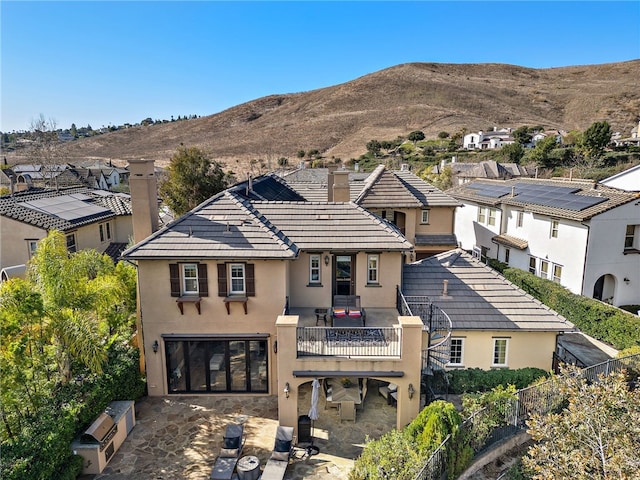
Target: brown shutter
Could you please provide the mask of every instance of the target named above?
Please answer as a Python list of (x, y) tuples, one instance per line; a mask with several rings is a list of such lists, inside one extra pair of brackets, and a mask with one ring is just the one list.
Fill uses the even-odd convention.
[(246, 296), (255, 296), (255, 273), (254, 264), (246, 264), (245, 268), (246, 278)]
[(169, 264), (170, 273), (171, 297), (179, 297), (181, 292), (180, 285), (179, 264)]
[(226, 297), (228, 295), (227, 280), (227, 268), (226, 264), (217, 264), (218, 272), (218, 296)]
[(198, 284), (199, 296), (204, 297), (208, 296), (208, 286), (207, 269), (207, 265), (199, 262), (198, 267)]

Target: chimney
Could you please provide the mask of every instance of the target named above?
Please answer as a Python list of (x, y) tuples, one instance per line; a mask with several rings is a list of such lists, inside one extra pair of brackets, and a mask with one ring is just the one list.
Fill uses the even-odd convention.
[(447, 297), (449, 296), (448, 291), (448, 282), (450, 282), (446, 279), (444, 279), (443, 282), (443, 286), (442, 297)]
[(327, 199), (329, 203), (334, 201), (334, 194), (333, 190), (334, 184), (334, 174), (337, 169), (337, 165), (336, 164), (332, 164), (328, 166), (327, 189), (328, 195)]
[(154, 169), (154, 160), (134, 159), (129, 162), (130, 175), (129, 179), (133, 214), (133, 230), (134, 242), (138, 243), (158, 230), (159, 219), (158, 208), (157, 182)]
[(350, 171), (344, 170), (336, 170), (333, 175), (334, 179), (333, 190), (333, 201), (338, 202), (350, 202), (349, 172)]

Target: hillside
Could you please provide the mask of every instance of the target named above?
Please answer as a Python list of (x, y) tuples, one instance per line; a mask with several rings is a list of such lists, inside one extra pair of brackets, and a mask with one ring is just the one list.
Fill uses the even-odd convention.
[(123, 163), (132, 158), (152, 158), (164, 166), (179, 144), (201, 147), (238, 174), (248, 171), (250, 161), (259, 159), (274, 168), (279, 157), (286, 157), (295, 163), (297, 150), (317, 149), (327, 157), (335, 156), (347, 160), (366, 152), (365, 143), (372, 139), (393, 139), (414, 130), (423, 130), (429, 139), (441, 131), (453, 133), (465, 127), (468, 131), (486, 130), (495, 126), (542, 125), (549, 128), (576, 129), (584, 130), (595, 121), (607, 120), (614, 130), (628, 134), (640, 112), (640, 90), (636, 87), (640, 73), (640, 60), (617, 63), (544, 69), (533, 69), (501, 64), (451, 64), (419, 63), (403, 64), (364, 76), (343, 84), (302, 93), (273, 95), (242, 104), (216, 114), (186, 121), (137, 127), (79, 140), (65, 145), (69, 163), (100, 159)]

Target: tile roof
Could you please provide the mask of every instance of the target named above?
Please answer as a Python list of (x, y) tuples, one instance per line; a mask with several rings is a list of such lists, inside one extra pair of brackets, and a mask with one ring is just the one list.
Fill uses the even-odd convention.
[(521, 250), (525, 250), (528, 246), (527, 240), (521, 239), (510, 235), (504, 234), (493, 236), (492, 241), (506, 246), (516, 248)]
[(254, 179), (241, 182), (233, 186), (229, 190), (237, 193), (245, 198), (252, 200), (292, 201), (303, 201), (306, 199), (289, 186), (283, 178), (273, 173), (269, 173)]
[(381, 251), (409, 251), (412, 245), (392, 226), (353, 203), (266, 201), (252, 201), (241, 196), (236, 192), (228, 190), (217, 195), (133, 247), (124, 252), (123, 256), (131, 259), (172, 258), (253, 258), (288, 259), (297, 257), (300, 250)]
[[(428, 296), (433, 302), (447, 313), (452, 321), (454, 330), (508, 330), (545, 331), (570, 331), (576, 328), (562, 316), (537, 300), (507, 280), (497, 272), (462, 250), (456, 249), (404, 266), (403, 271), (403, 292), (405, 296)], [(448, 280), (448, 296), (442, 296), (444, 279)]]
[(85, 187), (68, 187), (57, 189), (34, 189), (0, 197), (0, 215), (47, 230), (55, 229), (65, 231), (84, 225), (106, 220), (118, 215), (131, 215), (131, 203), (128, 195), (89, 189)]
[[(579, 221), (586, 220), (616, 207), (639, 199), (638, 194), (596, 184), (592, 181), (580, 180), (554, 180), (522, 178), (503, 181), (495, 180), (475, 181), (447, 190), (447, 193), (461, 201), (471, 202), (485, 205), (496, 206), (501, 204), (519, 207), (531, 212), (558, 218), (564, 218)], [(568, 194), (577, 201), (584, 201), (593, 203), (580, 210), (568, 208), (568, 201), (564, 207), (546, 205), (549, 195), (533, 198), (524, 191), (529, 186), (547, 186), (551, 192), (556, 191), (560, 194)], [(515, 195), (508, 193), (513, 191)]]
[[(319, 202), (325, 202), (328, 198), (327, 183), (329, 170), (326, 168), (301, 168), (296, 170), (283, 173), (282, 176), (288, 185), (301, 195), (308, 201)], [(350, 171), (349, 175), (350, 197), (351, 201), (355, 200), (363, 188), (365, 181), (370, 174), (365, 172), (354, 172)]]

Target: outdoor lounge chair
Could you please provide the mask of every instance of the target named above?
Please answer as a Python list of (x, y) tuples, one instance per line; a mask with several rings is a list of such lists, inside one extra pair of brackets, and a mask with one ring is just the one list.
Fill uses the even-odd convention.
[(283, 480), (293, 450), (293, 437), (294, 427), (278, 426), (277, 429), (275, 443), (273, 451), (262, 473), (261, 480)]
[(223, 444), (221, 450), (210, 475), (210, 479), (215, 480), (228, 480), (232, 479), (234, 470), (242, 452), (245, 440), (244, 435), (244, 426), (240, 424), (229, 424), (226, 428), (223, 440)]

